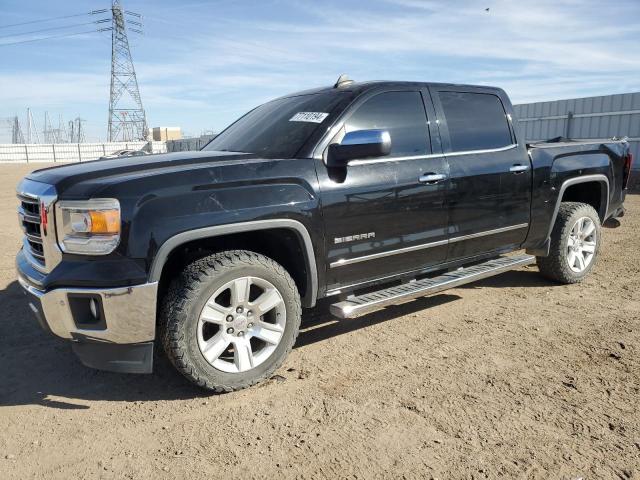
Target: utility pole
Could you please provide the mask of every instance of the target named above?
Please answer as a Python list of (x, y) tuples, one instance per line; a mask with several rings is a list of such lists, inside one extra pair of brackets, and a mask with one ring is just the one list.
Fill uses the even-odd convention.
[(65, 127), (62, 118), (62, 114), (59, 114), (58, 122), (57, 137), (57, 142), (60, 143), (68, 143), (69, 141)]
[(85, 140), (85, 136), (82, 124), (85, 120), (80, 118), (81, 117), (76, 117), (75, 119), (69, 122), (70, 138), (70, 143), (83, 143)]
[[(141, 16), (132, 12), (123, 11), (119, 0), (112, 0), (112, 53), (108, 132), (108, 142), (146, 140), (148, 132), (145, 111), (142, 104), (127, 35), (125, 15), (141, 18)], [(131, 30), (141, 33), (137, 28)], [(131, 22), (137, 25), (142, 25), (138, 22)]]
[(45, 111), (44, 118), (44, 127), (43, 131), (44, 143), (55, 143), (55, 136), (53, 128), (51, 124), (49, 116), (48, 111)]
[(77, 143), (84, 143), (85, 141), (85, 136), (84, 131), (81, 123), (85, 120), (78, 117), (75, 119), (77, 123)]
[(12, 144), (24, 144), (25, 142), (24, 136), (20, 124), (19, 118), (17, 115), (13, 118), (12, 122)]
[[(27, 139), (26, 143), (40, 143), (40, 139), (38, 133), (30, 108), (27, 108)], [(35, 142), (33, 141), (35, 137)]]

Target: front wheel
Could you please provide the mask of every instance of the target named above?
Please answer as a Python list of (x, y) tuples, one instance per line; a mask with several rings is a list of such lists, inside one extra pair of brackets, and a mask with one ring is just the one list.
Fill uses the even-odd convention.
[(192, 382), (204, 388), (219, 392), (227, 392), (247, 387), (269, 378), (275, 369), (279, 367), (292, 348), (298, 334), (301, 316), (300, 298), (294, 281), (283, 267), (268, 257), (247, 251), (225, 251), (198, 260), (188, 265), (177, 280), (172, 284), (164, 300), (160, 323), (165, 351), (176, 368)]
[(594, 266), (599, 251), (601, 240), (601, 226), (599, 217), (593, 207), (587, 204), (575, 202), (563, 202), (560, 206), (551, 237), (550, 254), (546, 257), (537, 257), (537, 264), (541, 273), (548, 278), (566, 284), (576, 283), (582, 281)]

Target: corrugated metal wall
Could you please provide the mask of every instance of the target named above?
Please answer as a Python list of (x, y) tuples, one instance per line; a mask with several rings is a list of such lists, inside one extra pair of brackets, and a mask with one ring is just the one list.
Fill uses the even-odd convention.
[(527, 142), (547, 139), (560, 136), (578, 139), (587, 139), (619, 137), (628, 137), (631, 148), (634, 155), (634, 183), (640, 184), (640, 92), (631, 93), (543, 102), (515, 105), (514, 107), (521, 131)]
[(198, 151), (211, 141), (217, 135), (213, 134), (211, 135), (203, 135), (199, 137), (192, 138), (188, 138), (176, 140), (171, 140), (167, 141), (167, 152), (192, 151)]

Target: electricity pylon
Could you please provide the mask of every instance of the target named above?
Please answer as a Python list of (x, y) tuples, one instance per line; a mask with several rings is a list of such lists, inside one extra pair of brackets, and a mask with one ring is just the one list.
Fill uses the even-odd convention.
[(146, 117), (140, 96), (137, 80), (127, 36), (124, 14), (140, 16), (131, 12), (124, 12), (118, 0), (112, 0), (112, 52), (110, 98), (109, 109), (108, 136), (109, 142), (146, 140), (148, 133)]

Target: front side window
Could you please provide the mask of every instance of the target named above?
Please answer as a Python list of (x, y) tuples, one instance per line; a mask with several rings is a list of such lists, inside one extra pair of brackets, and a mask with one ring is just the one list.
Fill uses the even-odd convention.
[(254, 153), (267, 158), (293, 158), (310, 138), (315, 134), (320, 134), (344, 109), (352, 98), (350, 92), (335, 92), (321, 93), (282, 98), (263, 104), (246, 114), (206, 145), (202, 150)]
[(410, 91), (399, 91), (379, 94), (365, 101), (349, 118), (345, 123), (345, 132), (360, 130), (379, 129), (387, 130), (391, 138), (391, 150), (390, 157), (421, 155), (430, 153), (429, 137), (426, 115), (420, 92)]
[(496, 95), (489, 94), (462, 92), (439, 92), (438, 94), (447, 124), (453, 152), (501, 148), (512, 144), (512, 139), (505, 111), (501, 101)]

